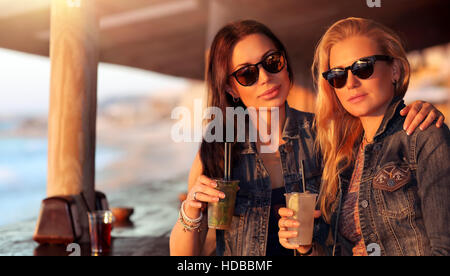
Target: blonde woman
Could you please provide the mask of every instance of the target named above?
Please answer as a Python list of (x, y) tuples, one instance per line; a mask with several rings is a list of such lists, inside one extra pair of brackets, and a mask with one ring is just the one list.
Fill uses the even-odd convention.
[[(405, 132), (403, 128), (404, 118), (399, 114), (404, 105), (403, 98), (407, 90), (410, 77), (410, 68), (401, 39), (390, 29), (376, 22), (360, 18), (347, 18), (332, 25), (322, 37), (315, 53), (313, 69), (318, 91), (316, 118), (317, 136), (316, 143), (320, 148), (324, 158), (320, 203), (321, 214), (331, 226), (333, 239), (332, 254), (341, 255), (450, 255), (450, 132), (446, 126), (439, 128), (432, 126), (424, 131)], [(287, 222), (290, 210), (280, 209), (281, 225)], [(281, 229), (280, 240), (285, 231)]]

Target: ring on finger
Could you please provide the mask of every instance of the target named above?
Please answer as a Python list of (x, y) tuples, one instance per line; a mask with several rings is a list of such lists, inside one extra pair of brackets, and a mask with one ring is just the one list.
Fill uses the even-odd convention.
[(194, 192), (193, 195), (193, 200), (196, 201), (198, 200), (196, 198), (197, 192)]

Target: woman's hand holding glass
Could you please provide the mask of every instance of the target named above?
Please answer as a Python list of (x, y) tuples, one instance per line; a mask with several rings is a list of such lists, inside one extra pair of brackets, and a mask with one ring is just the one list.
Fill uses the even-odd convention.
[[(284, 248), (291, 249), (295, 249), (302, 254), (306, 253), (311, 249), (312, 245), (305, 246), (295, 245), (290, 244), (288, 241), (289, 238), (294, 238), (298, 235), (297, 231), (289, 231), (288, 228), (293, 227), (298, 227), (300, 226), (298, 221), (291, 219), (294, 214), (293, 210), (286, 208), (280, 208), (278, 212), (281, 217), (278, 224), (280, 230), (278, 234), (280, 243)], [(316, 219), (321, 217), (321, 212), (318, 210), (314, 210), (314, 218)]]
[(202, 208), (205, 208), (207, 203), (217, 202), (221, 199), (225, 198), (225, 194), (215, 188), (217, 187), (217, 183), (213, 180), (203, 175), (200, 175), (188, 193), (184, 206), (185, 206), (185, 212), (188, 217), (193, 219), (199, 217), (201, 212)]

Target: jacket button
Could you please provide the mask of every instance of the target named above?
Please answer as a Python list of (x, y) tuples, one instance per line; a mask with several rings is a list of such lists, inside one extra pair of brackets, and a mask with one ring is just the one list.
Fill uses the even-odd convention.
[(367, 208), (368, 206), (368, 201), (367, 200), (363, 200), (361, 203), (361, 205), (363, 208)]

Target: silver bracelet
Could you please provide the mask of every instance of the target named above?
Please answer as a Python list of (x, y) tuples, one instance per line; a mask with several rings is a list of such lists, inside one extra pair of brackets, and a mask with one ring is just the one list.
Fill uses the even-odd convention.
[(183, 225), (184, 231), (184, 232), (188, 231), (191, 232), (195, 230), (197, 230), (197, 232), (201, 232), (200, 225), (201, 227), (201, 223), (195, 224), (193, 225), (189, 225), (185, 222), (183, 218), (182, 217), (181, 212), (180, 210), (179, 219), (180, 223)]
[(200, 216), (198, 218), (194, 219), (189, 218), (185, 213), (184, 209), (185, 201), (183, 201), (181, 205), (181, 209), (180, 212), (183, 220), (188, 223), (191, 224), (195, 224), (200, 223), (203, 217), (202, 211), (201, 213), (200, 211)]

